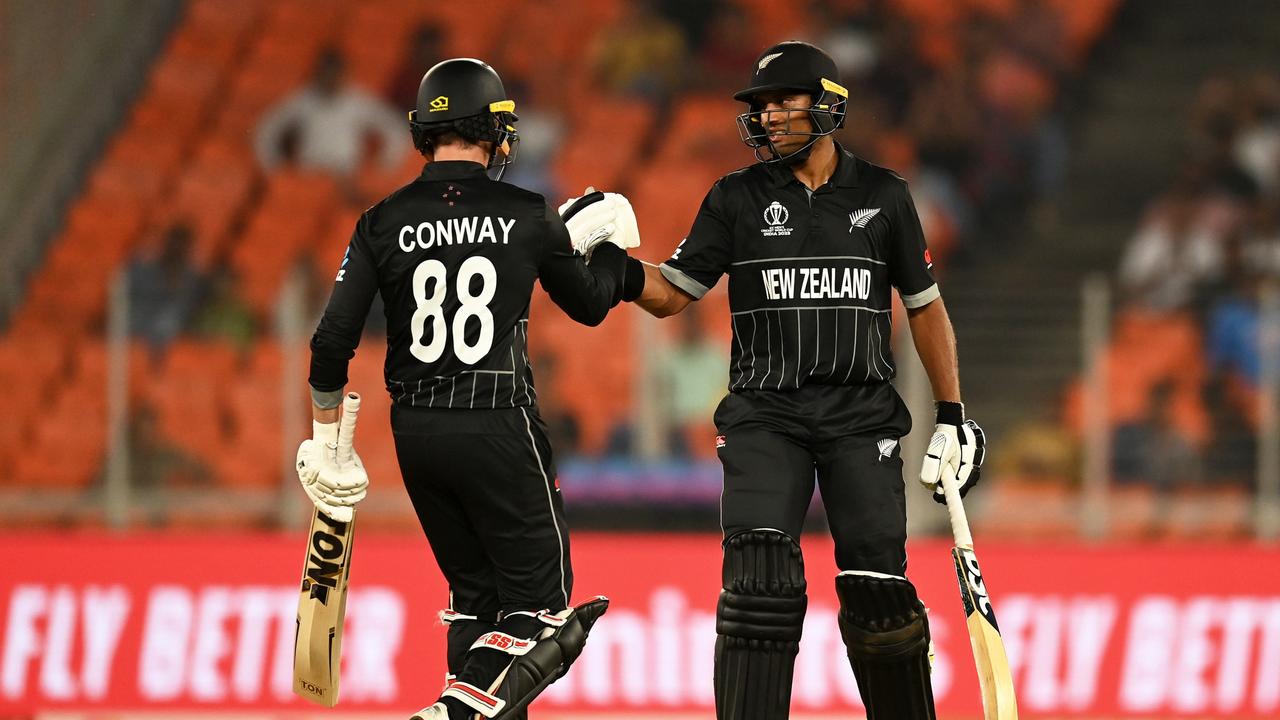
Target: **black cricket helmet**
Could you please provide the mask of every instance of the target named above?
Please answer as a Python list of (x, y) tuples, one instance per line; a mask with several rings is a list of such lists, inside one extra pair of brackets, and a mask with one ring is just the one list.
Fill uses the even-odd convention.
[[(735, 93), (734, 99), (750, 104), (750, 110), (738, 116), (737, 123), (742, 141), (754, 149), (757, 159), (763, 162), (797, 162), (805, 159), (818, 139), (831, 134), (845, 122), (849, 92), (840, 83), (839, 70), (834, 60), (818, 47), (802, 41), (786, 41), (768, 48), (757, 58), (748, 88)], [(765, 119), (766, 110), (760, 100), (762, 94), (800, 90), (813, 98), (810, 107), (797, 109), (808, 112), (813, 126), (810, 132), (792, 132), (789, 121), (781, 134), (805, 136), (811, 139), (802, 147), (783, 156), (770, 138)]]
[(469, 143), (489, 142), (494, 145), (487, 167), (498, 169), (497, 179), (514, 159), (519, 137), (516, 128), (517, 118), (514, 100), (507, 98), (501, 78), (493, 68), (479, 60), (468, 58), (455, 58), (440, 62), (427, 71), (420, 82), (415, 109), (408, 114), (415, 148), (425, 154), (432, 152), (436, 139), (446, 132), (455, 133)]

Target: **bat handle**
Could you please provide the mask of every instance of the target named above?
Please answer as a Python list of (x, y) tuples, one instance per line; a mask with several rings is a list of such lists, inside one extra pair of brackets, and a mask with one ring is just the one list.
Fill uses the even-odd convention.
[(972, 549), (973, 541), (965, 509), (960, 494), (960, 490), (955, 474), (944, 467), (940, 481), (943, 488), (954, 540), (956, 546)]
[(353, 454), (354, 435), (357, 421), (357, 417), (361, 402), (361, 396), (355, 392), (348, 392), (344, 398), (339, 425), (337, 443), (337, 456), (339, 463), (347, 463), (352, 460)]

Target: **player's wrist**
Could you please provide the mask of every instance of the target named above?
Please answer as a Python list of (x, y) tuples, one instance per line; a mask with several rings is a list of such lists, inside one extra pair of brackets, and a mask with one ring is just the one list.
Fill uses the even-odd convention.
[(624, 273), (622, 294), (621, 299), (626, 302), (631, 302), (639, 298), (643, 291), (645, 284), (645, 275), (643, 263), (636, 259), (628, 256)]
[(960, 402), (944, 401), (940, 401), (936, 403), (936, 424), (945, 424), (957, 426), (962, 425), (965, 421), (964, 405)]

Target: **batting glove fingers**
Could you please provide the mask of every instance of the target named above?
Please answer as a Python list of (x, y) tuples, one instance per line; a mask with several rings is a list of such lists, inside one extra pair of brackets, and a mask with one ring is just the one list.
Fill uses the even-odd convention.
[(331, 518), (344, 522), (349, 520), (351, 508), (366, 496), (368, 485), (368, 477), (358, 456), (352, 451), (352, 461), (339, 464), (336, 460), (336, 448), (315, 439), (306, 439), (299, 445), (296, 467), (301, 485), (315, 506)]
[[(961, 497), (965, 496), (970, 489), (978, 483), (982, 463), (985, 457), (985, 434), (975, 420), (969, 419), (957, 428), (956, 436), (960, 444), (958, 466), (953, 468)], [(946, 500), (941, 481), (933, 487), (933, 497), (938, 503), (945, 504)]]
[(610, 242), (625, 250), (639, 246), (639, 232), (633, 209), (625, 196), (615, 193), (600, 192), (588, 187), (583, 196), (569, 199), (557, 209), (569, 232), (572, 244), (576, 252), (589, 258), (594, 248), (603, 242)]

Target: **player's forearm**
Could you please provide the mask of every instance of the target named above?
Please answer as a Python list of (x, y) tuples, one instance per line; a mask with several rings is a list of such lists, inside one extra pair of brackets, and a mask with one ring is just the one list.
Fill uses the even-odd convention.
[(621, 289), (627, 257), (624, 251), (610, 244), (602, 244), (595, 252), (589, 264), (566, 253), (556, 255), (547, 260), (540, 271), (541, 284), (555, 304), (576, 322), (589, 326), (599, 325), (605, 318), (611, 308), (617, 305), (621, 298)]
[(663, 275), (658, 267), (647, 263), (642, 263), (644, 272), (644, 284), (640, 294), (633, 302), (657, 318), (665, 317), (681, 312), (688, 304), (693, 299), (673, 284)]
[(930, 381), (935, 401), (961, 402), (955, 335), (941, 297), (922, 307), (908, 310), (908, 319), (916, 349)]
[(341, 406), (329, 408), (324, 408), (318, 405), (313, 402), (312, 406), (314, 423), (329, 424), (337, 423), (340, 416)]

